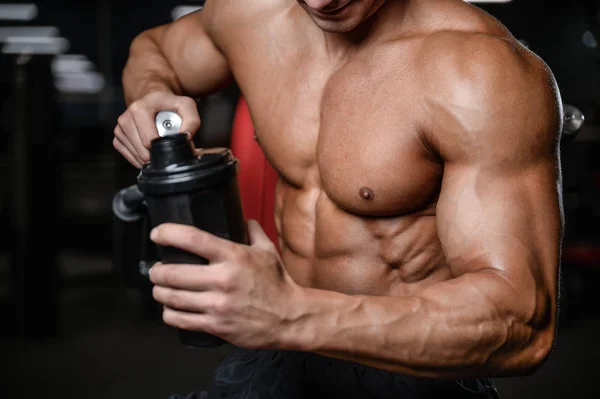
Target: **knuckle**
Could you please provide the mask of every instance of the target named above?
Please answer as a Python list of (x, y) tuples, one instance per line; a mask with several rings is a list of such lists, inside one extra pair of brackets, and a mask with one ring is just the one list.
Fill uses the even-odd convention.
[(165, 270), (163, 274), (163, 280), (165, 285), (167, 286), (171, 286), (175, 285), (178, 278), (178, 273), (177, 269), (173, 268), (168, 269), (170, 270)]
[[(146, 135), (141, 135), (140, 138), (141, 142), (144, 147), (149, 149), (151, 147), (152, 139)], [(148, 156), (144, 155), (143, 158), (149, 158)]]
[(152, 91), (143, 97), (144, 99), (149, 101), (151, 102), (159, 97), (167, 95), (167, 93), (156, 91)]
[(146, 154), (144, 154), (140, 156), (140, 163), (144, 165), (150, 162), (150, 157)]
[(236, 287), (236, 280), (234, 277), (234, 273), (230, 271), (226, 271), (228, 272), (223, 272), (217, 282), (218, 288), (222, 291), (228, 293), (234, 291)]
[(211, 323), (208, 327), (208, 332), (214, 335), (221, 336), (221, 337), (229, 335), (231, 333), (230, 329), (225, 323), (219, 322), (213, 322), (215, 323)]
[(241, 264), (247, 263), (251, 260), (252, 256), (250, 252), (245, 248), (242, 247), (238, 245), (232, 245), (230, 249), (230, 251), (236, 263), (243, 263)]
[(184, 330), (192, 331), (196, 331), (198, 330), (191, 319), (188, 318), (183, 316), (177, 316), (179, 317), (174, 317), (173, 324), (174, 322), (174, 326)]
[(207, 234), (199, 230), (193, 230), (192, 234), (186, 235), (185, 240), (186, 240), (188, 245), (193, 246), (203, 247), (209, 244)]
[(277, 251), (276, 247), (274, 243), (275, 242), (269, 241), (266, 243), (265, 244), (265, 248), (270, 252), (272, 256), (275, 256), (275, 254)]
[(231, 301), (226, 297), (224, 296), (214, 300), (213, 304), (213, 308), (216, 313), (220, 314), (224, 314), (229, 312), (231, 308)]
[(190, 107), (195, 107), (196, 105), (196, 101), (190, 97), (184, 96), (182, 96), (180, 101), (183, 106)]
[(137, 112), (143, 107), (140, 101), (138, 100), (137, 100), (133, 102), (132, 103), (129, 107), (129, 110), (132, 112)]
[(115, 139), (123, 139), (124, 137), (124, 132), (118, 124), (114, 129), (113, 131)]
[(180, 294), (176, 291), (172, 291), (167, 295), (167, 299), (166, 301), (169, 306), (170, 307), (174, 309), (180, 309), (184, 306), (184, 302), (183, 299)]

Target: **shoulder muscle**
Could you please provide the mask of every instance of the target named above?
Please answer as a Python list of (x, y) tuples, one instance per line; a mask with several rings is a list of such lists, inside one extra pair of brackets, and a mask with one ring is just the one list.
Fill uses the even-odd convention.
[(543, 61), (513, 39), (496, 37), (475, 33), (445, 33), (429, 39), (424, 43), (420, 61), (423, 65), (422, 90), (426, 116), (425, 128), (428, 138), (446, 161), (474, 158), (475, 154), (494, 153), (498, 160), (508, 156), (519, 165), (519, 156), (525, 162), (542, 154), (551, 155), (555, 152), (562, 120), (560, 95), (552, 73)]

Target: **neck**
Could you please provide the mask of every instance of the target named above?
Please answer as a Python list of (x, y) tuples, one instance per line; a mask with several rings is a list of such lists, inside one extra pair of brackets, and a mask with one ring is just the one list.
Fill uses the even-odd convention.
[(373, 9), (369, 10), (367, 17), (360, 25), (350, 31), (341, 33), (328, 32), (324, 32), (327, 48), (333, 51), (340, 49), (348, 49), (360, 47), (367, 42), (371, 42), (379, 40), (385, 40), (387, 36), (391, 36), (400, 32), (408, 30), (413, 26), (413, 18), (414, 10), (420, 2), (419, 0), (387, 0), (382, 5), (379, 1), (375, 3)]

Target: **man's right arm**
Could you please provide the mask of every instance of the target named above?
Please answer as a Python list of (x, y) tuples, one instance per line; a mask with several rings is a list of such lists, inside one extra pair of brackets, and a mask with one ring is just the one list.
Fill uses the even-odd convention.
[(194, 135), (200, 126), (200, 120), (196, 103), (193, 98), (211, 93), (221, 88), (232, 79), (232, 74), (225, 56), (219, 50), (210, 36), (214, 3), (207, 3), (203, 10), (189, 14), (169, 24), (159, 26), (145, 31), (135, 38), (130, 47), (130, 54), (123, 72), (122, 82), (127, 110), (119, 117), (114, 132), (113, 146), (133, 165), (139, 168), (149, 161), (151, 141), (159, 136), (154, 123), (155, 115), (161, 110), (171, 110), (178, 113), (182, 118), (181, 131)]
[(212, 12), (207, 10), (192, 13), (180, 18), (174, 22), (147, 30), (136, 37), (130, 47), (129, 57), (123, 72), (123, 85), (126, 103), (130, 103), (153, 91), (169, 91), (174, 94), (195, 97), (209, 94), (219, 89), (231, 80), (231, 72), (225, 57), (215, 45), (209, 34)]

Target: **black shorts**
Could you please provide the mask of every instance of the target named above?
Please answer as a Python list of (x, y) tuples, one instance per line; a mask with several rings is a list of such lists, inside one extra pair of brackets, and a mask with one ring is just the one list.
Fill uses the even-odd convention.
[[(459, 380), (442, 380), (408, 377), (350, 362), (333, 359), (310, 353), (260, 350), (247, 350), (238, 348), (217, 367), (210, 391), (189, 394), (186, 399), (214, 399), (221, 398), (244, 399), (311, 399), (328, 398), (359, 399), (400, 398), (405, 399), (428, 398), (476, 398), (497, 399), (498, 395), (493, 382), (489, 379)], [(168, 399), (182, 399), (177, 395), (172, 395)]]

